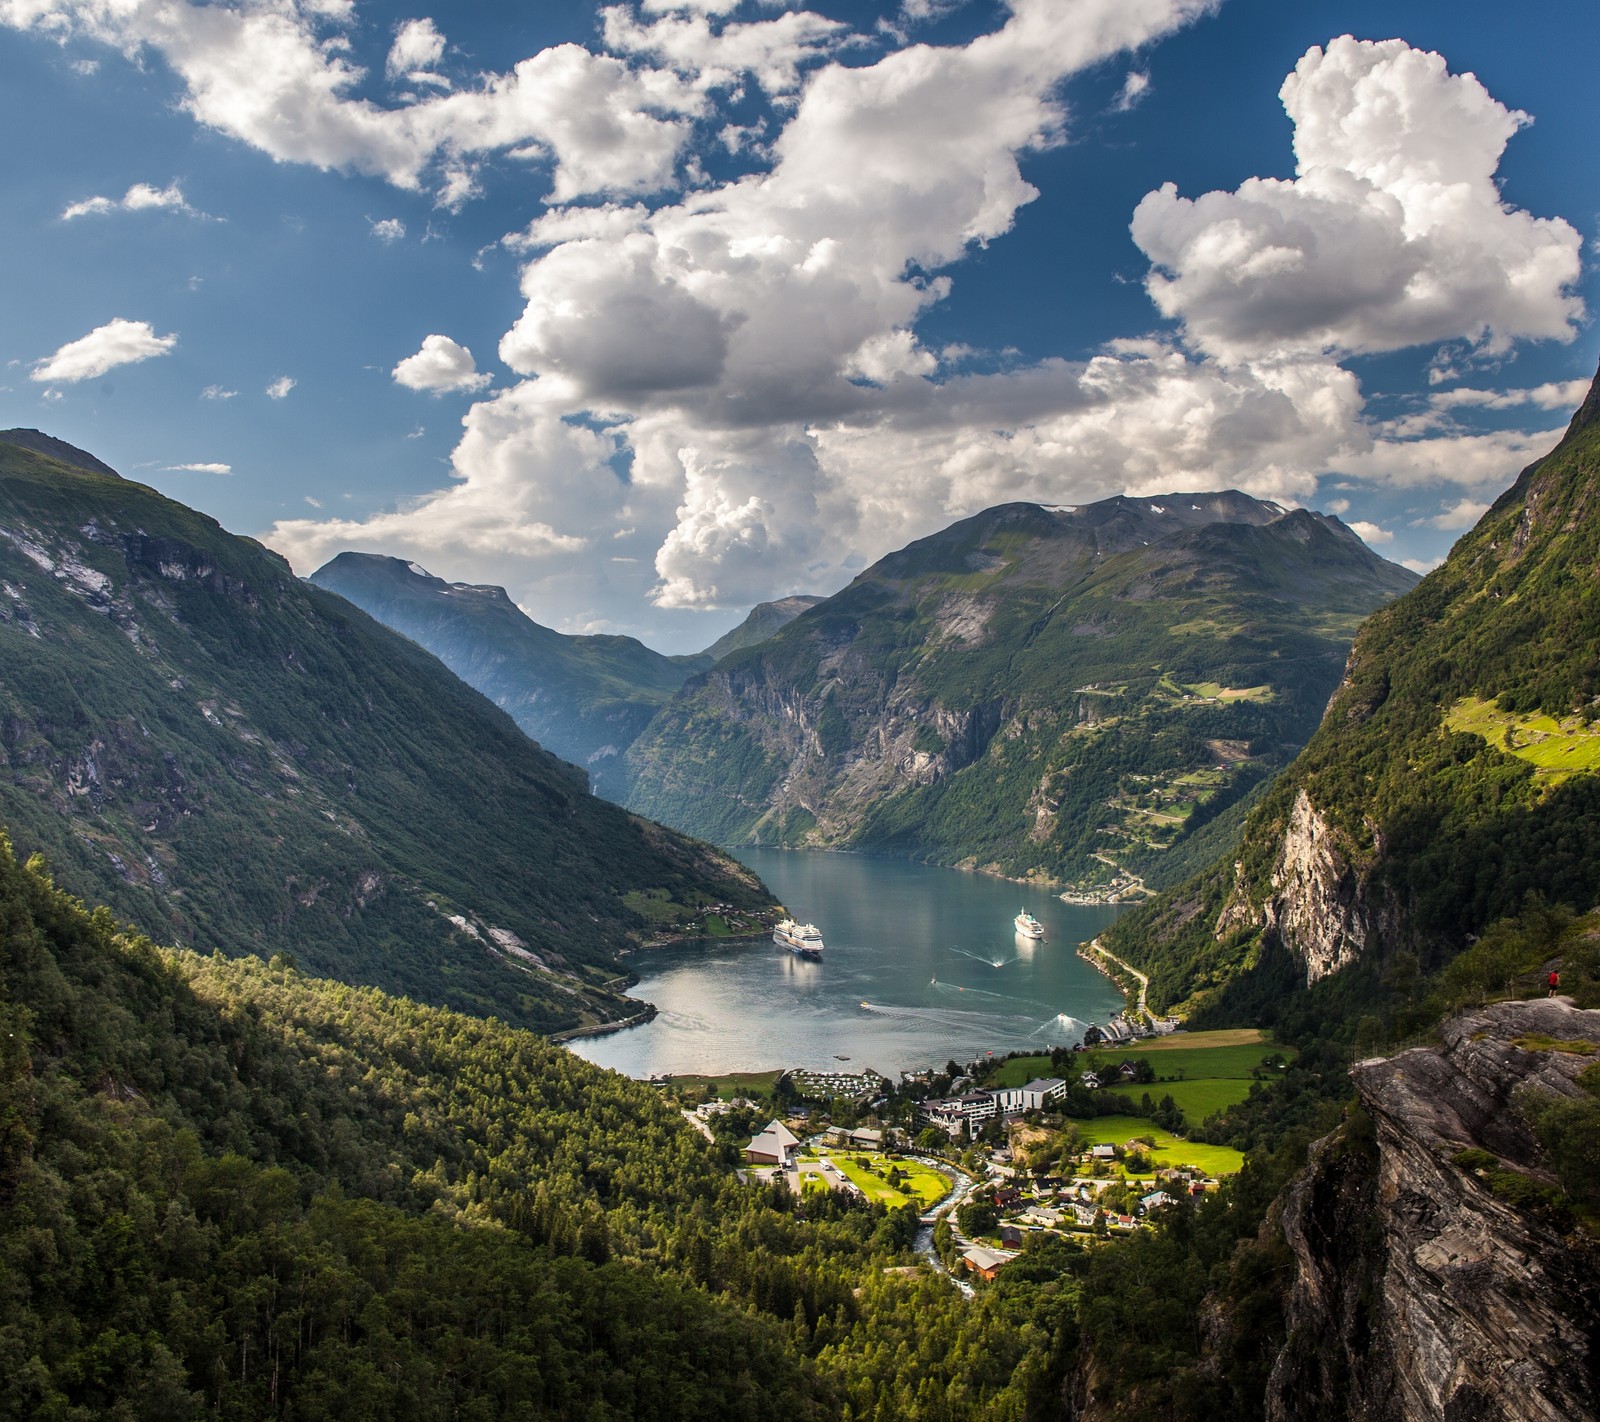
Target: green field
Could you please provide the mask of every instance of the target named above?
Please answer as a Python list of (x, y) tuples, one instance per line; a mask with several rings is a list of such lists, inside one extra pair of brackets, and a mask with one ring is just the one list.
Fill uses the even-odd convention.
[(1043, 1077), (1047, 1078), (1056, 1074), (1050, 1055), (1041, 1055), (1013, 1058), (1000, 1063), (996, 1068), (984, 1077), (984, 1085), (991, 1087), (1011, 1087), (1020, 1086), (1031, 1080)]
[(1140, 1053), (1201, 1049), (1271, 1043), (1271, 1036), (1259, 1028), (1231, 1028), (1189, 1032), (1185, 1031), (1141, 1041), (1138, 1049)]
[(763, 1072), (732, 1073), (716, 1076), (685, 1074), (671, 1076), (669, 1080), (672, 1089), (694, 1096), (697, 1092), (703, 1097), (704, 1090), (708, 1085), (714, 1088), (719, 1099), (728, 1100), (741, 1096), (764, 1099), (770, 1099), (777, 1081), (782, 1073), (779, 1068)]
[(1152, 1048), (1146, 1042), (1134, 1047), (1101, 1049), (1085, 1054), (1082, 1059), (1085, 1067), (1114, 1068), (1124, 1060), (1147, 1060), (1159, 1082), (1180, 1082), (1190, 1080), (1241, 1079), (1249, 1081), (1252, 1071), (1273, 1055), (1292, 1057), (1293, 1051), (1266, 1041), (1256, 1043), (1231, 1046), (1200, 1047), (1188, 1046)]
[(1190, 1126), (1199, 1126), (1212, 1114), (1246, 1099), (1252, 1082), (1237, 1078), (1227, 1078), (1161, 1083), (1132, 1089), (1141, 1093), (1148, 1091), (1157, 1103), (1170, 1095)]
[[(935, 1170), (899, 1158), (854, 1152), (847, 1154), (838, 1151), (829, 1157), (843, 1175), (859, 1188), (870, 1202), (892, 1205), (915, 1203), (923, 1210), (943, 1197), (951, 1190), (948, 1179)], [(900, 1169), (906, 1177), (905, 1183), (912, 1192), (909, 1196), (883, 1178), (892, 1166)], [(866, 1160), (884, 1174), (879, 1176), (856, 1162)]]
[(1119, 1146), (1136, 1137), (1150, 1137), (1156, 1141), (1156, 1147), (1151, 1153), (1156, 1170), (1188, 1165), (1197, 1167), (1214, 1177), (1235, 1173), (1242, 1167), (1244, 1157), (1240, 1152), (1228, 1147), (1186, 1141), (1160, 1129), (1144, 1118), (1129, 1116), (1107, 1116), (1074, 1121), (1087, 1144), (1111, 1143)]
[(1554, 785), (1576, 773), (1600, 771), (1600, 729), (1586, 723), (1580, 716), (1559, 720), (1541, 713), (1519, 714), (1501, 711), (1495, 702), (1469, 697), (1458, 701), (1446, 716), (1444, 725), (1450, 730), (1478, 735), (1500, 750), (1531, 763), (1539, 780)]

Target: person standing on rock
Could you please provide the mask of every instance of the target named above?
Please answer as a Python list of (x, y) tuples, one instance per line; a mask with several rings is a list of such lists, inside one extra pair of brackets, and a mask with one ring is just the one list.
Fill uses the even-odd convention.
[(1549, 975), (1548, 982), (1548, 991), (1547, 996), (1554, 997), (1559, 989), (1560, 983), (1559, 972), (1556, 970), (1552, 970)]

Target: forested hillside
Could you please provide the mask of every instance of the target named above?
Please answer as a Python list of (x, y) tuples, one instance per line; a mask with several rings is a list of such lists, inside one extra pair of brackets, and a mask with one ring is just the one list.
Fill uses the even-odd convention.
[(1086, 890), (1183, 877), (1194, 859), (1232, 843), (1245, 805), (1315, 729), (1360, 618), (1416, 581), (1412, 574), (1375, 556), (1338, 520), (1229, 493), (1108, 501), (1067, 511), (1022, 504), (994, 508), (892, 554), (759, 645), (730, 655), (683, 686), (629, 751), (631, 807), (716, 841), (848, 847), (1075, 883)]
[(157, 938), (233, 953), (290, 951), (317, 972), (550, 1029), (636, 1012), (608, 986), (621, 972), (616, 954), (658, 928), (635, 910), (648, 899), (662, 922), (715, 902), (762, 910), (769, 901), (759, 882), (722, 854), (631, 816), (589, 794), (582, 774), (530, 743), (508, 718), (419, 648), (336, 597), (297, 580), (278, 556), (144, 486), (0, 443), (0, 812), (24, 854), (41, 848), (77, 891), (107, 904)]
[(1530, 893), (1581, 912), (1600, 902), (1600, 567), (1600, 389), (1597, 383), (1557, 449), (1528, 469), (1417, 589), (1373, 616), (1360, 630), (1343, 683), (1311, 743), (1251, 815), (1240, 851), (1165, 898), (1121, 920), (1109, 938), (1114, 951), (1148, 969), (1154, 1003), (1209, 1005), (1212, 1014), (1253, 1019), (1282, 1001), (1282, 994), (1375, 955), (1390, 963), (1401, 953), (1426, 970), (1444, 963), (1496, 919), (1517, 913)]
[(1051, 1415), (1051, 1345), (1068, 1295), (1048, 1251), (1019, 1285), (971, 1303), (938, 1276), (884, 1271), (906, 1265), (915, 1215), (827, 1195), (804, 1202), (736, 1179), (731, 1146), (710, 1146), (649, 1088), (599, 1070), (525, 1031), (303, 976), (290, 962), (205, 958), (120, 932), (105, 909), (90, 915), (0, 848), (0, 1363), (0, 1418), (340, 1418), (546, 1417), (616, 1419), (821, 1417), (957, 1419)]
[(608, 635), (568, 636), (534, 622), (498, 587), (448, 583), (401, 559), (345, 552), (311, 574), (309, 581), (350, 601), (377, 620), (430, 651), (461, 678), (506, 711), (522, 730), (552, 753), (587, 770), (597, 791), (615, 800), (621, 795), (620, 757), (662, 705), (689, 675), (710, 665), (712, 657), (672, 658), (659, 654), (631, 637)]

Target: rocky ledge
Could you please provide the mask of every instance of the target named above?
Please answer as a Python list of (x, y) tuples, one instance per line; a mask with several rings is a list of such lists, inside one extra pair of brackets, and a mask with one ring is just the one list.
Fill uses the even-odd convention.
[(1496, 1004), (1451, 1018), (1441, 1030), (1443, 1044), (1357, 1065), (1352, 1072), (1365, 1114), (1317, 1146), (1309, 1171), (1287, 1192), (1281, 1218), (1298, 1267), (1288, 1298), (1289, 1339), (1273, 1370), (1267, 1405), (1271, 1422), (1358, 1418), (1365, 1422), (1568, 1422), (1596, 1416), (1600, 1342), (1600, 1252), (1593, 1238), (1537, 1204), (1540, 1187), (1554, 1185), (1521, 1107), (1530, 1091), (1572, 1098), (1585, 1094), (1577, 1079), (1600, 1045), (1600, 1011), (1580, 1011), (1557, 999)]

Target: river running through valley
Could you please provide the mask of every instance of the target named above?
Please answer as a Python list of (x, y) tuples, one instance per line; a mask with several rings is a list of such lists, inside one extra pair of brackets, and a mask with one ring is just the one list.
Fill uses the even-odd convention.
[[(736, 851), (798, 919), (815, 923), (827, 944), (822, 962), (800, 959), (770, 941), (699, 945), (641, 953), (632, 961), (642, 980), (629, 994), (658, 1006), (653, 1022), (570, 1044), (575, 1053), (634, 1077), (795, 1067), (855, 1071), (869, 1066), (893, 1078), (899, 1071), (982, 1054), (1077, 1043), (1087, 1022), (1103, 1022), (1124, 1003), (1115, 986), (1076, 954), (1076, 948), (1113, 922), (1118, 909), (1065, 905), (1050, 892), (958, 870), (845, 854), (747, 849)], [(1024, 906), (1044, 924), (1046, 939), (1035, 944), (1016, 935), (1011, 923)]]

